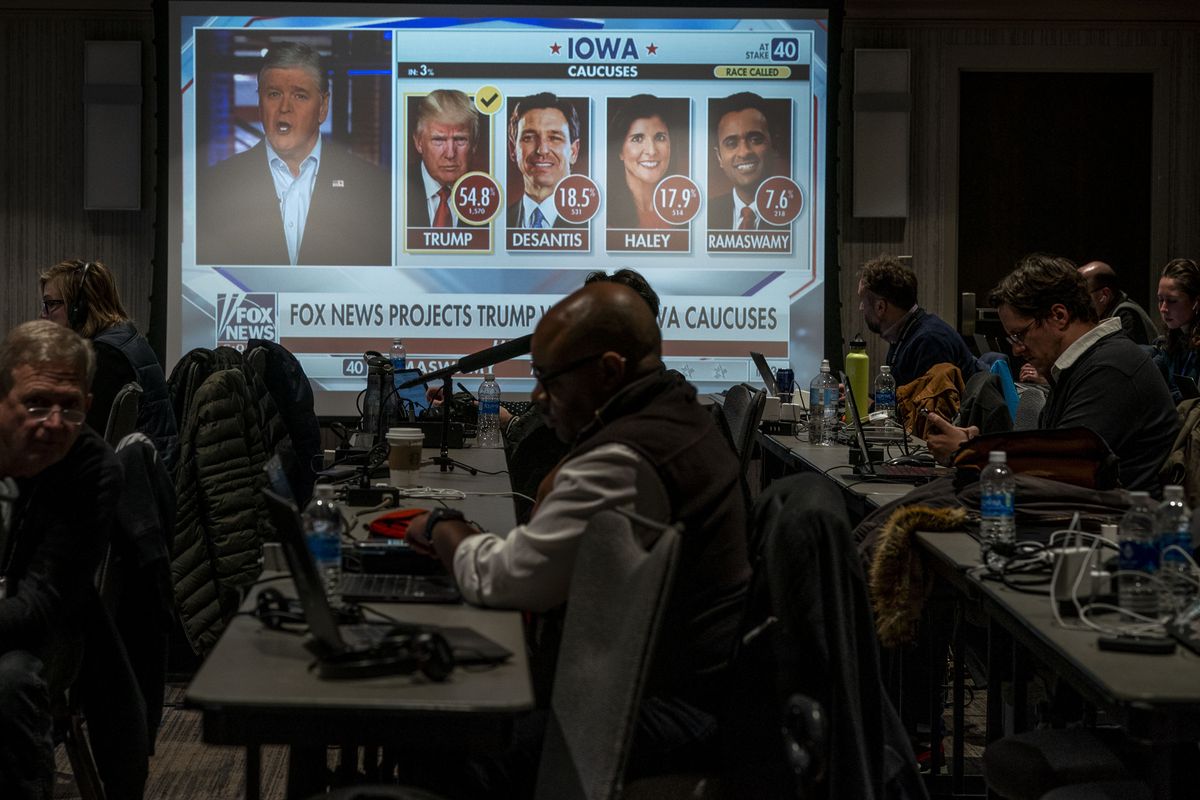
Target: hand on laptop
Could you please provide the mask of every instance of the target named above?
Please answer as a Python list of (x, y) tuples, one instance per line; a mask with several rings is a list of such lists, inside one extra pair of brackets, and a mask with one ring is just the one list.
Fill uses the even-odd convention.
[(949, 465), (953, 455), (962, 443), (979, 435), (979, 427), (973, 426), (963, 428), (954, 425), (935, 412), (930, 412), (926, 417), (925, 442), (930, 452), (940, 464)]

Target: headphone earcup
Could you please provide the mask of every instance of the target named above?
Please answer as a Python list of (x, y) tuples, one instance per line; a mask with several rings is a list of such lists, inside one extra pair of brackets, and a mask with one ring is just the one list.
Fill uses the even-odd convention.
[(276, 630), (280, 629), (286, 624), (302, 624), (306, 621), (302, 610), (298, 609), (291, 600), (273, 587), (266, 587), (257, 596), (254, 614), (266, 627)]
[(68, 323), (72, 329), (77, 329), (83, 325), (87, 319), (88, 308), (86, 290), (86, 280), (91, 267), (91, 261), (84, 264), (74, 302), (67, 309)]

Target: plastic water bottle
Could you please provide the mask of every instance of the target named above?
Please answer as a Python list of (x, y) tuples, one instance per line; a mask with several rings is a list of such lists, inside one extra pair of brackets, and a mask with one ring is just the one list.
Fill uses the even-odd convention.
[(331, 484), (319, 483), (315, 486), (313, 498), (303, 513), (303, 529), (307, 545), (312, 556), (326, 594), (333, 606), (340, 605), (341, 546), (344, 521), (334, 502), (334, 488)]
[(394, 372), (400, 372), (406, 368), (406, 350), (401, 338), (397, 337), (393, 338), (389, 356)]
[(1156, 528), (1160, 558), (1160, 590), (1159, 607), (1162, 612), (1174, 614), (1186, 607), (1195, 593), (1195, 585), (1191, 576), (1191, 567), (1184, 554), (1173, 548), (1175, 546), (1191, 555), (1190, 511), (1186, 504), (1182, 486), (1172, 485), (1164, 488), (1163, 500), (1156, 513)]
[(882, 365), (874, 383), (875, 405), (875, 412), (887, 412), (889, 420), (896, 420), (896, 385), (895, 378), (891, 373), (891, 368), (887, 365)]
[(810, 384), (809, 403), (809, 443), (831, 446), (836, 425), (837, 382), (830, 372), (829, 360), (822, 360), (820, 371)]
[(501, 390), (494, 377), (493, 373), (488, 372), (485, 376), (478, 389), (479, 408), (478, 413), (476, 445), (481, 448), (498, 448), (502, 446), (500, 428), (500, 419), (499, 415), (501, 395)]
[(1014, 503), (1015, 497), (1015, 479), (1008, 465), (1005, 451), (990, 451), (988, 464), (982, 471), (980, 477), (981, 503), (981, 554), (983, 562), (993, 568), (998, 568), (1007, 560), (1007, 556), (997, 551), (997, 546), (1011, 546), (1015, 541)]
[(1151, 618), (1157, 617), (1159, 605), (1159, 595), (1155, 578), (1159, 562), (1159, 553), (1155, 533), (1155, 516), (1148, 492), (1130, 492), (1131, 505), (1121, 519), (1118, 529), (1120, 551), (1119, 558), (1118, 592), (1119, 604), (1122, 609)]
[[(860, 334), (856, 334), (849, 344), (850, 349), (847, 355), (845, 370), (860, 419), (867, 419), (869, 406), (868, 392), (870, 375), (869, 364), (869, 357), (866, 351), (866, 344)], [(852, 422), (847, 418), (846, 422)]]

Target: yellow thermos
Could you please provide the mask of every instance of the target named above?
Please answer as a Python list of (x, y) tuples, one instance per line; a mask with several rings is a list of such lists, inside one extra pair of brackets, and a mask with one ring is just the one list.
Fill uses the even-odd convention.
[(846, 359), (846, 373), (858, 412), (860, 419), (864, 420), (868, 417), (870, 399), (868, 394), (870, 376), (869, 357), (866, 351), (866, 345), (859, 332), (851, 341), (849, 345), (850, 349)]

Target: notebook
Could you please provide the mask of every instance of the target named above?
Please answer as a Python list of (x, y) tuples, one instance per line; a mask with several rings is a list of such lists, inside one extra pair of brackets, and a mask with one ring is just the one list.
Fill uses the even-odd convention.
[(851, 385), (844, 372), (839, 376), (845, 388), (847, 401), (847, 417), (852, 420), (854, 433), (852, 446), (856, 446), (861, 456), (861, 463), (854, 468), (855, 475), (876, 477), (891, 480), (906, 481), (914, 483), (923, 483), (936, 478), (955, 474), (953, 468), (930, 465), (918, 465), (876, 464), (872, 463), (862, 423), (859, 416)]
[(283, 548), (309, 629), (316, 643), (315, 650), (322, 655), (337, 654), (369, 650), (397, 632), (434, 631), (441, 633), (451, 647), (457, 664), (498, 664), (512, 657), (511, 651), (469, 628), (461, 627), (411, 626), (384, 624), (338, 624), (334, 611), (329, 602), (304, 539), (299, 512), (293, 503), (265, 488), (263, 494), (273, 521), (281, 537)]

